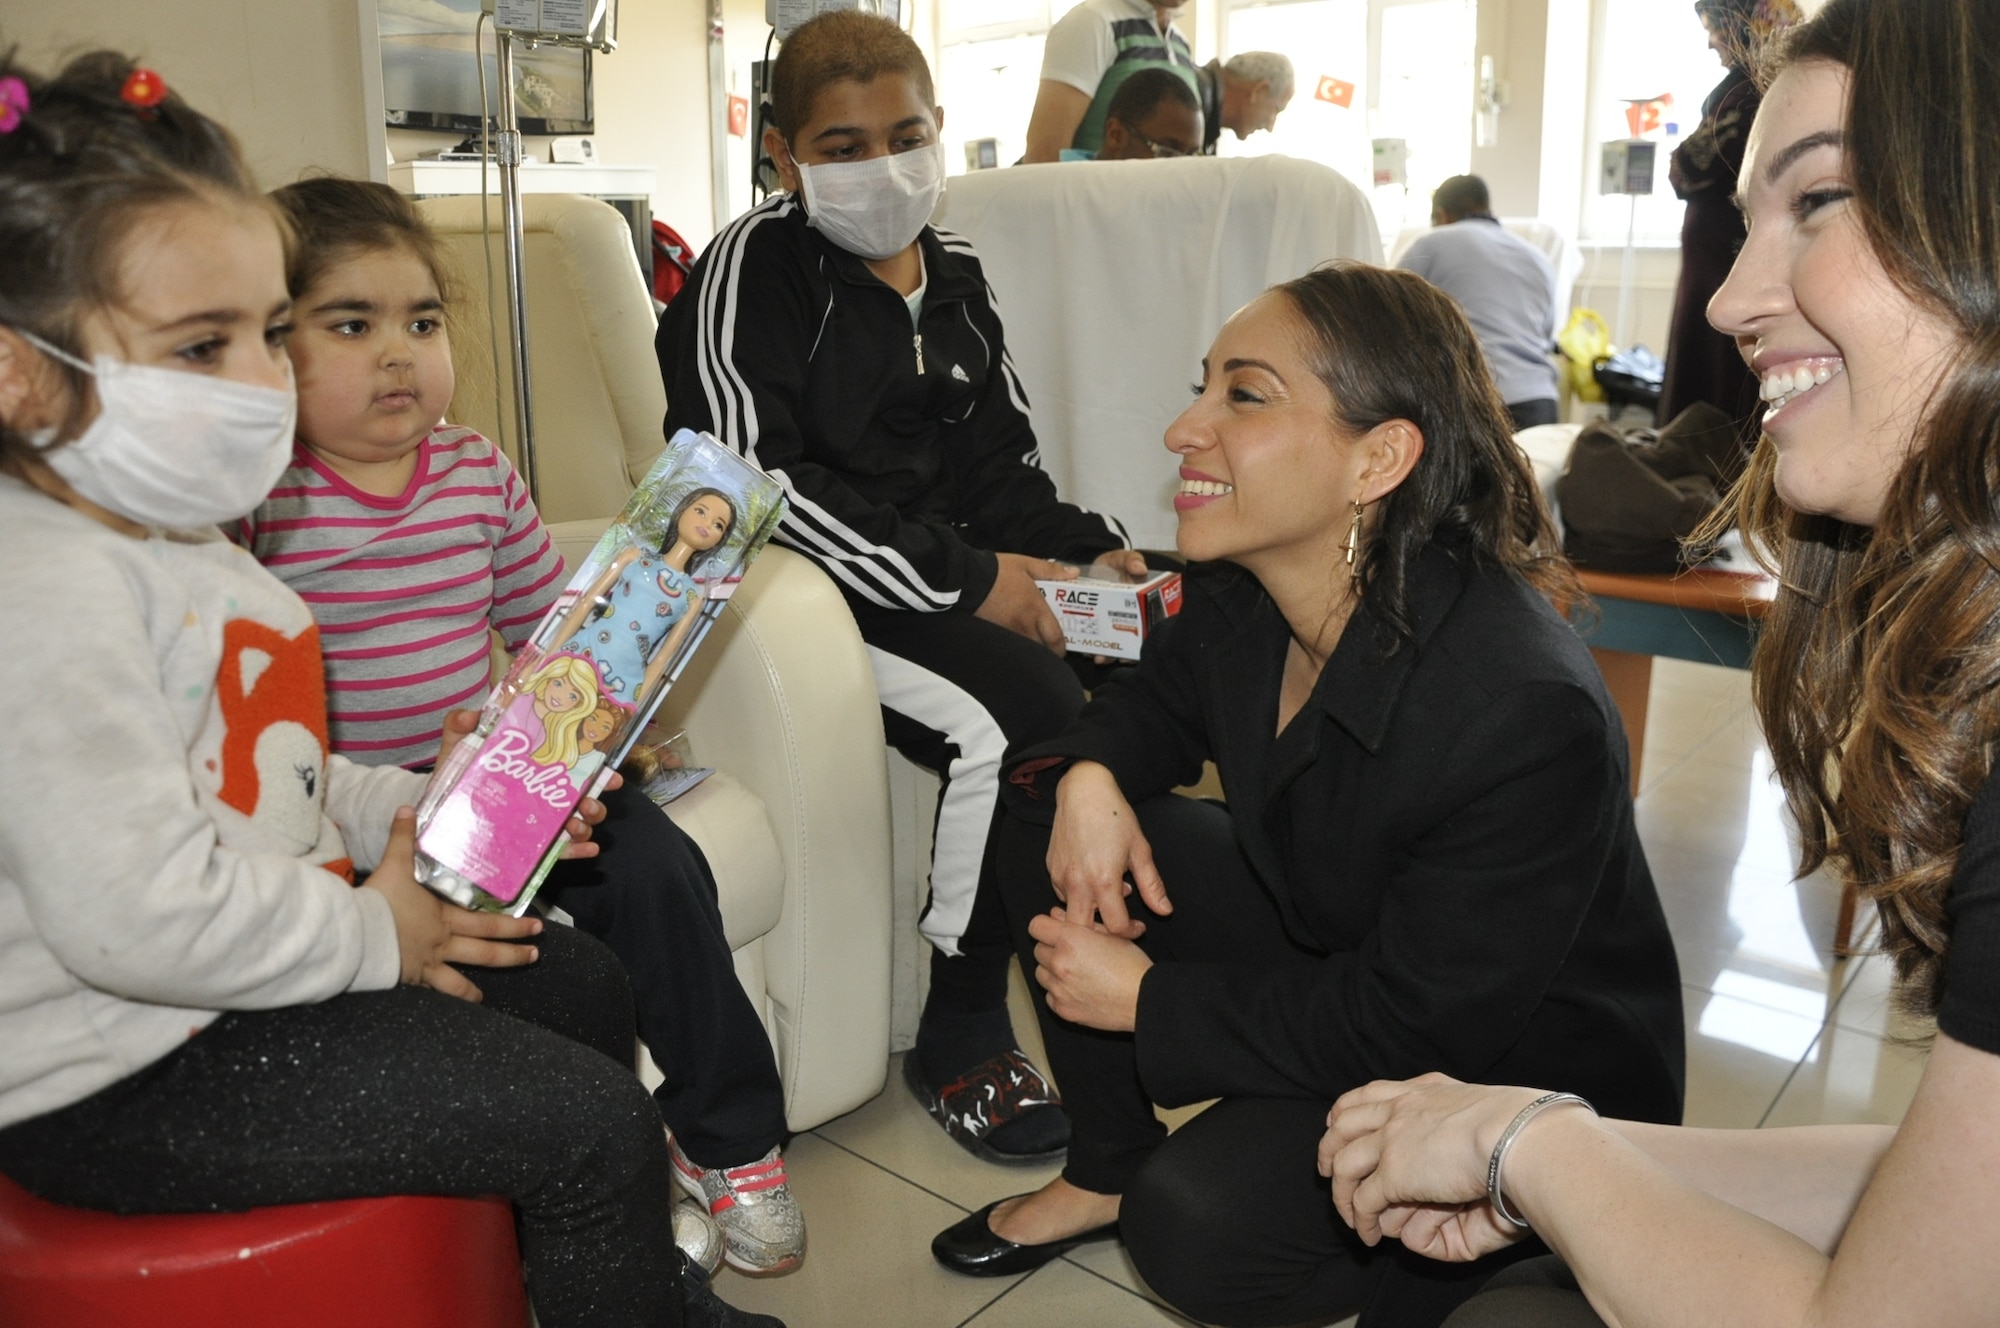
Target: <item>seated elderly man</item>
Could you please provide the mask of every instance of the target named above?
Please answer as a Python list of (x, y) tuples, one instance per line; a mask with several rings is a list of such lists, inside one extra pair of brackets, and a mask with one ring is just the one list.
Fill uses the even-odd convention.
[(1478, 176), (1464, 175), (1447, 178), (1433, 194), (1432, 231), (1415, 240), (1398, 265), (1425, 277), (1461, 305), (1477, 334), (1500, 395), (1517, 429), (1558, 421), (1557, 377), (1551, 353), (1555, 322), (1553, 267), (1544, 255), (1504, 229), (1491, 213), (1487, 185)]
[(1094, 153), (1065, 148), (1060, 155), (1062, 161), (1093, 160), (1139, 160), (1184, 157), (1198, 154), (1203, 140), (1203, 116), (1195, 94), (1177, 72), (1155, 68), (1134, 72), (1120, 86), (1107, 111), (1101, 148)]
[(1287, 108), (1296, 84), (1292, 62), (1280, 52), (1256, 51), (1240, 53), (1226, 61), (1212, 60), (1196, 71), (1205, 129), (1201, 152), (1213, 156), (1222, 128), (1229, 128), (1240, 141), (1255, 132), (1274, 129), (1277, 117)]

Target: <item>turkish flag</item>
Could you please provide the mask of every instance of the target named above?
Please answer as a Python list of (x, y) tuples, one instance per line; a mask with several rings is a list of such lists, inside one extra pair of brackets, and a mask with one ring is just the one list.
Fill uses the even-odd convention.
[(1318, 80), (1315, 95), (1316, 99), (1328, 102), (1343, 107), (1350, 107), (1355, 89), (1355, 84), (1322, 75)]
[(747, 98), (732, 94), (727, 97), (727, 118), (728, 132), (731, 136), (742, 137), (747, 136), (749, 117), (749, 104)]
[(1662, 127), (1666, 110), (1672, 106), (1671, 92), (1655, 98), (1629, 100), (1625, 112), (1630, 136), (1637, 138)]

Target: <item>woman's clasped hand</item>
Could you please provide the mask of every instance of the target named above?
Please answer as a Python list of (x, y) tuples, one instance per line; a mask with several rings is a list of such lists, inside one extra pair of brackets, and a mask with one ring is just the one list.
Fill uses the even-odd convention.
[(1317, 1151), (1319, 1174), (1331, 1179), (1334, 1206), (1365, 1243), (1374, 1246), (1387, 1237), (1430, 1257), (1455, 1262), (1479, 1258), (1522, 1240), (1528, 1230), (1505, 1220), (1494, 1209), (1488, 1196), (1488, 1172), (1492, 1151), (1516, 1113), (1539, 1096), (1537, 1090), (1468, 1085), (1436, 1072), (1408, 1081), (1380, 1081), (1340, 1096), (1327, 1116), (1328, 1130)]

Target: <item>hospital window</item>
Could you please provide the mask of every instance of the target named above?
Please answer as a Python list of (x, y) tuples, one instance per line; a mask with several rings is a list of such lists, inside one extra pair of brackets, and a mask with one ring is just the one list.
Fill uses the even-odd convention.
[[(1299, 87), (1275, 131), (1240, 142), (1225, 131), (1218, 151), (1225, 156), (1279, 152), (1329, 165), (1370, 193), (1384, 235), (1428, 220), (1428, 194), (1443, 178), (1467, 170), (1471, 153), (1475, 0), (1220, 0), (1222, 54), (1261, 49), (1285, 51), (1295, 60)], [(1042, 48), (1048, 30), (1077, 0), (937, 0), (937, 49), (948, 168), (955, 173), (966, 170), (965, 143), (993, 137), (1001, 165), (1018, 160), (1039, 82)], [(1408, 183), (1373, 188), (1372, 138), (1399, 137), (1408, 144)]]
[(1006, 165), (1018, 160), (1025, 149), (1025, 135), (1038, 84), (1044, 42), (1049, 28), (1075, 5), (1078, 0), (937, 0), (938, 90), (945, 117), (943, 136), (948, 170), (955, 175), (968, 169), (964, 145), (989, 137), (997, 141), (997, 164)]
[[(1224, 54), (1255, 50), (1281, 50), (1292, 57), (1298, 81), (1293, 100), (1273, 131), (1239, 142), (1225, 131), (1218, 150), (1221, 155), (1257, 155), (1276, 152), (1327, 164), (1370, 194), (1385, 241), (1406, 226), (1428, 224), (1430, 193), (1446, 178), (1470, 169), (1477, 8), (1473, 0), (1291, 0), (1279, 3), (1235, 2), (1224, 11)], [(1406, 181), (1374, 186), (1373, 139), (1401, 139), (1406, 145)]]
[[(1698, 124), (1704, 99), (1725, 73), (1719, 59), (1706, 48), (1706, 35), (1691, 5), (1650, 0), (1598, 0), (1594, 28), (1589, 145), (1580, 233), (1584, 243), (1623, 244), (1630, 223), (1638, 244), (1677, 244), (1684, 209), (1667, 180), (1668, 156)], [(1600, 194), (1597, 172), (1601, 144), (1632, 136), (1626, 115), (1628, 99), (1656, 98), (1665, 93), (1672, 99), (1642, 136), (1658, 143), (1653, 193), (1637, 197)]]

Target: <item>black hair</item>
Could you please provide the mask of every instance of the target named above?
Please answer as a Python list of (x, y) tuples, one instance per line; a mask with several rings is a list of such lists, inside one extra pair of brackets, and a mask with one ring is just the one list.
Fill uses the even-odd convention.
[(1490, 196), (1488, 187), (1482, 178), (1468, 174), (1450, 177), (1443, 181), (1434, 192), (1432, 201), (1435, 209), (1454, 219), (1490, 213)]
[[(1381, 501), (1381, 514), (1359, 563), (1362, 600), (1394, 636), (1387, 649), (1415, 639), (1407, 592), (1418, 558), (1435, 543), (1463, 560), (1511, 570), (1563, 608), (1585, 602), (1488, 370), (1476, 336), (1456, 302), (1416, 274), (1342, 259), (1273, 289), (1287, 299), (1300, 324), (1308, 363), (1332, 396), (1336, 423), (1356, 437), (1390, 420), (1409, 420), (1424, 437), (1423, 452), (1404, 482)], [(1328, 513), (1328, 521), (1346, 521), (1346, 513)]]
[(1131, 73), (1117, 88), (1106, 109), (1106, 119), (1116, 118), (1130, 130), (1149, 117), (1163, 102), (1172, 101), (1200, 115), (1200, 103), (1187, 81), (1172, 70), (1161, 68), (1147, 68)]

